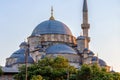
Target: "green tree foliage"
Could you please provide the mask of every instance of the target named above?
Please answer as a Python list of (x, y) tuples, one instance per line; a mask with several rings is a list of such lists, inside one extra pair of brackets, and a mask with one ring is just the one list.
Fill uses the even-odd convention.
[(90, 66), (86, 65), (83, 65), (80, 70), (78, 70), (77, 76), (77, 80), (89, 80), (92, 74), (92, 70)]
[(2, 75), (2, 67), (0, 65), (0, 75)]
[(120, 80), (120, 73), (115, 73), (117, 72), (111, 73), (112, 72), (107, 72), (105, 68), (102, 68), (100, 67), (96, 64), (92, 65), (83, 65), (80, 70), (78, 70), (77, 76), (77, 80)]
[[(59, 56), (60, 57), (52, 58), (47, 58), (47, 57), (41, 60), (36, 64), (34, 64), (28, 67), (28, 80), (43, 80), (41, 79), (46, 80), (120, 80), (120, 73), (112, 72), (107, 72), (105, 68), (102, 68), (97, 65), (98, 64), (90, 65), (85, 65), (85, 64), (81, 66), (82, 67), (78, 70), (76, 70), (72, 65), (71, 67), (68, 61), (68, 60), (63, 57)], [(25, 66), (19, 68), (20, 72), (16, 75), (15, 76), (14, 78), (17, 80), (25, 80)]]
[(42, 76), (40, 75), (34, 76), (36, 75), (34, 75), (31, 80), (43, 80)]
[[(75, 79), (74, 75), (75, 75), (77, 71), (76, 70), (72, 65), (71, 67), (67, 59), (61, 56), (54, 58), (47, 58), (47, 57), (41, 60), (36, 64), (34, 64), (28, 67), (28, 80), (32, 79), (34, 74), (35, 76), (40, 75), (44, 78), (42, 79), (49, 80), (64, 80), (68, 78), (69, 77), (72, 79), (70, 80), (75, 80), (74, 77)], [(15, 74), (15, 79), (20, 80), (26, 80), (24, 79), (25, 77), (25, 66), (24, 66), (20, 68), (20, 74), (19, 72), (16, 76)]]
[(117, 73), (112, 73), (113, 77), (113, 80), (120, 80), (120, 73), (116, 72)]

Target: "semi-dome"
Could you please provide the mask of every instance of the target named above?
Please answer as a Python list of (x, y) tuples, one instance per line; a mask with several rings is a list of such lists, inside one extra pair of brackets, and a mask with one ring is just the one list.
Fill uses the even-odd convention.
[(57, 44), (53, 45), (46, 49), (46, 54), (76, 54), (75, 50), (68, 46), (64, 44)]
[(105, 61), (99, 58), (99, 60), (98, 57), (94, 56), (92, 59), (92, 61), (97, 61), (97, 59), (99, 61), (99, 65), (102, 66), (106, 66), (107, 65)]
[[(17, 63), (19, 63), (24, 64), (25, 62), (25, 56), (21, 57), (19, 57), (16, 62)], [(32, 57), (28, 56), (27, 64), (28, 63), (34, 63), (34, 59), (33, 61)]]
[(70, 30), (65, 24), (59, 21), (55, 20), (48, 20), (46, 21), (45, 21), (39, 24), (33, 31), (31, 35), (32, 36), (34, 36), (44, 34), (61, 34), (72, 35), (72, 34)]
[(14, 58), (21, 57), (25, 55), (25, 49), (20, 49), (16, 51), (9, 57)]
[[(25, 49), (20, 49), (18, 50), (11, 55), (10, 58), (17, 58), (17, 59), (15, 63), (25, 63)], [(28, 63), (34, 63), (34, 62), (31, 56), (28, 55), (28, 61), (27, 59)]]
[(105, 61), (101, 59), (99, 59), (99, 62), (100, 66), (106, 66), (107, 65)]

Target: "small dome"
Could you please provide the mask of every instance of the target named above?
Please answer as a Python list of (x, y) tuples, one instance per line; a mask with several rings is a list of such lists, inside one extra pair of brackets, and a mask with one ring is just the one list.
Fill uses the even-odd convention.
[(19, 45), (20, 47), (23, 46), (28, 46), (28, 43), (24, 41), (25, 42), (23, 42)]
[(68, 46), (64, 44), (56, 44), (52, 46), (51, 45), (48, 49), (47, 47), (46, 54), (76, 54), (75, 50)]
[(95, 54), (91, 51), (90, 50), (89, 55), (93, 55)]
[(90, 49), (86, 48), (82, 51), (90, 51), (88, 50)]
[(39, 24), (33, 31), (31, 35), (32, 36), (34, 36), (44, 34), (61, 34), (72, 35), (72, 34), (70, 30), (65, 24), (59, 21), (55, 20), (48, 20), (46, 21), (45, 21)]
[(92, 61), (97, 61), (98, 59), (95, 55), (93, 58), (92, 56)]
[(85, 36), (79, 36), (78, 35), (77, 40), (85, 40)]

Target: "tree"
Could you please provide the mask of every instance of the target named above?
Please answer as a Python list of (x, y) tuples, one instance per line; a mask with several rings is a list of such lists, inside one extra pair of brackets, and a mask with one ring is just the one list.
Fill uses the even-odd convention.
[(2, 67), (0, 65), (0, 74), (1, 76), (3, 72), (2, 71)]
[(37, 76), (34, 75), (31, 80), (42, 80), (43, 79), (41, 75), (37, 75)]
[(77, 80), (120, 80), (120, 73), (115, 73), (117, 72), (111, 73), (112, 72), (107, 72), (105, 68), (101, 68), (99, 65), (95, 64), (91, 65), (82, 65), (82, 66), (80, 70), (78, 70), (77, 76)]
[(92, 70), (91, 67), (85, 64), (83, 65), (82, 66), (80, 70), (78, 70), (77, 76), (77, 80), (89, 80), (90, 79), (92, 74)]
[(114, 72), (113, 74), (112, 72), (113, 78), (113, 80), (120, 80), (120, 73), (116, 72)]
[[(28, 80), (32, 79), (34, 74), (35, 78), (36, 76), (40, 75), (44, 78), (42, 79), (49, 80), (61, 80), (65, 79), (64, 80), (68, 78), (68, 75), (73, 78), (73, 75), (71, 74), (76, 74), (77, 71), (76, 70), (72, 65), (71, 67), (67, 59), (61, 56), (59, 56), (55, 58), (49, 58), (47, 57), (37, 62), (39, 63), (35, 64), (34, 64), (28, 67)], [(22, 80), (26, 80), (24, 79), (25, 77), (25, 66), (24, 66), (19, 69), (20, 71), (16, 76), (15, 74), (15, 79), (20, 80), (18, 79)], [(72, 78), (71, 80), (73, 80)]]

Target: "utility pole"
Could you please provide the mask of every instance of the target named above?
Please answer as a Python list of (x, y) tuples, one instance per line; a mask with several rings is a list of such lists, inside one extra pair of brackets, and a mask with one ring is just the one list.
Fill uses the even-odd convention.
[(27, 65), (28, 60), (29, 50), (29, 44), (25, 51), (25, 80), (29, 80), (27, 78), (28, 76), (27, 71), (28, 63)]
[(69, 80), (70, 75), (69, 72), (69, 66), (68, 64), (68, 68), (67, 71), (68, 69), (67, 74), (67, 80)]

